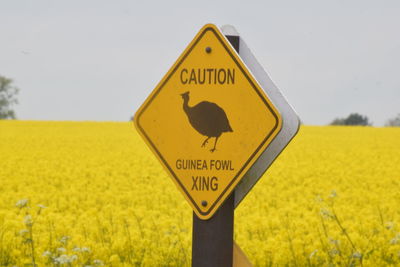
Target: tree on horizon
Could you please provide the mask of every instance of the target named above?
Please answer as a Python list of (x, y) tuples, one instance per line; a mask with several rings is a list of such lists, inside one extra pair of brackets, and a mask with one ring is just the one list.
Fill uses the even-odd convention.
[(388, 120), (385, 124), (386, 127), (400, 127), (400, 113), (395, 117), (393, 118)]
[(368, 117), (357, 113), (352, 113), (346, 118), (336, 118), (329, 124), (331, 125), (335, 125), (354, 126), (372, 126), (372, 122), (370, 122)]
[(14, 110), (13, 110), (12, 106), (18, 103), (16, 96), (18, 94), (19, 90), (18, 88), (13, 85), (13, 80), (0, 75), (0, 119), (16, 119), (16, 115)]

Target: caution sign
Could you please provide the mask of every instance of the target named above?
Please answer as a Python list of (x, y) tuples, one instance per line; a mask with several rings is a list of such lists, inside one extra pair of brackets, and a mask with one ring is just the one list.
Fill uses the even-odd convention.
[(200, 31), (137, 112), (134, 119), (136, 128), (158, 158), (200, 219), (209, 219), (229, 195), (247, 171), (280, 131), (282, 123), (281, 116), (244, 64), (230, 43), (215, 25), (207, 24)]

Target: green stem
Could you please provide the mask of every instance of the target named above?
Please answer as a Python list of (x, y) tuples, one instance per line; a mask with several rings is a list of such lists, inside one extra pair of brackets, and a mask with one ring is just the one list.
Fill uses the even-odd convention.
[(33, 225), (31, 225), (29, 226), (30, 240), (31, 253), (32, 263), (33, 267), (37, 266), (36, 265), (35, 260), (35, 252), (33, 236)]
[[(333, 211), (334, 218), (342, 232), (346, 237), (346, 238), (349, 242), (351, 245), (353, 249), (353, 251), (358, 252), (358, 251), (351, 239), (346, 230), (341, 223), (341, 222), (338, 217), (335, 211), (333, 205), (332, 207), (332, 213)], [(360, 259), (360, 263), (362, 267), (363, 265), (362, 260), (362, 256)]]

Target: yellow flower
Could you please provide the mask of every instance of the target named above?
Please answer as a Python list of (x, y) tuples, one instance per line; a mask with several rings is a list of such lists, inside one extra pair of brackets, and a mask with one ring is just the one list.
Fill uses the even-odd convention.
[[(34, 245), (35, 262), (38, 267), (55, 264), (55, 260), (77, 266), (88, 264), (100, 266), (190, 266), (191, 246), (192, 212), (181, 194), (129, 123), (0, 121), (0, 231), (2, 252), (14, 265), (32, 264), (31, 245)], [(400, 169), (400, 128), (322, 127), (303, 126), (298, 135), (278, 158), (235, 211), (235, 239), (254, 266), (318, 266), (360, 264), (362, 259), (363, 266), (400, 265), (400, 222), (398, 188)]]

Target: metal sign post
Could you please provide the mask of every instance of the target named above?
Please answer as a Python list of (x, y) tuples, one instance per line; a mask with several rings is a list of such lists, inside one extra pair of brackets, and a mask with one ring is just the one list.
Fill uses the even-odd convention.
[[(234, 191), (221, 206), (211, 219), (207, 220), (202, 220), (193, 212), (193, 224), (192, 247), (192, 267), (231, 267), (233, 264), (233, 243), (234, 221)], [(229, 41), (236, 51), (239, 53), (239, 36), (226, 36)]]
[(193, 224), (192, 247), (192, 267), (232, 267), (233, 263), (233, 242), (234, 220), (234, 194), (231, 194), (210, 220), (200, 220), (194, 212), (193, 214)]
[(294, 109), (291, 106), (286, 99), (283, 94), (273, 82), (251, 51), (244, 40), (232, 25), (225, 25), (221, 27), (222, 34), (240, 37), (239, 53), (240, 57), (252, 73), (254, 77), (266, 93), (272, 102), (279, 111), (282, 117), (282, 129), (248, 171), (235, 189), (235, 207), (237, 207), (279, 155), (286, 147), (298, 132), (300, 125), (300, 120)]
[(241, 266), (252, 266), (244, 254), (233, 241), (234, 217), (234, 209), (247, 194), (275, 159), (297, 133), (300, 123), (299, 119), (280, 91), (273, 83), (232, 26), (225, 26), (220, 29), (211, 23), (202, 28), (135, 114), (134, 121), (136, 128), (193, 209), (193, 234), (192, 267), (229, 267), (240, 262)]

